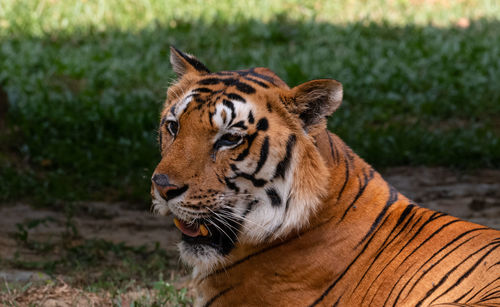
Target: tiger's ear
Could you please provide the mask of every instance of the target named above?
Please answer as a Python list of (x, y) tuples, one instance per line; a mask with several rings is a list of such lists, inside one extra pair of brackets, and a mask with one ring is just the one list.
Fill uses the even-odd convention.
[(179, 78), (188, 73), (205, 74), (210, 72), (206, 66), (193, 56), (188, 54), (184, 53), (172, 46), (170, 48), (171, 53), (170, 54), (170, 62), (174, 70)]
[(288, 98), (287, 109), (298, 116), (302, 122), (302, 126), (306, 132), (309, 132), (319, 125), (326, 124), (325, 118), (330, 115), (338, 108), (341, 103), (343, 94), (342, 85), (340, 82), (332, 79), (319, 79), (306, 82), (291, 89), (291, 99)]

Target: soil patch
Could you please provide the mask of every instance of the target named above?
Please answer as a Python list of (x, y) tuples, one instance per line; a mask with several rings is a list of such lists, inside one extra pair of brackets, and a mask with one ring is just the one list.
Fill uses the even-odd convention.
[[(410, 167), (389, 168), (382, 172), (386, 180), (408, 197), (416, 201), (421, 206), (448, 213), (454, 216), (495, 228), (500, 229), (500, 170), (478, 170), (470, 172), (463, 172), (442, 168)], [(134, 246), (146, 245), (151, 247), (156, 244), (178, 258), (175, 244), (181, 238), (170, 218), (152, 216), (146, 209), (142, 210), (132, 209), (131, 204), (119, 203), (89, 202), (76, 205), (73, 221), (82, 239), (102, 239), (117, 243), (123, 242), (127, 245)], [(19, 231), (18, 224), (31, 220), (45, 220), (47, 223), (41, 223), (29, 231), (29, 237), (35, 240), (49, 241), (67, 230), (65, 222), (67, 217), (60, 210), (34, 209), (26, 204), (11, 204), (0, 207), (0, 259), (12, 259), (16, 257), (35, 261), (46, 256), (35, 253), (28, 249), (20, 247), (12, 235)], [(108, 293), (96, 294), (71, 287), (60, 280), (50, 285), (31, 287), (23, 292), (0, 293), (0, 302), (9, 303), (16, 303), (21, 306), (43, 302), (42, 306), (107, 305), (113, 304), (113, 300)], [(4, 282), (24, 282), (47, 281), (49, 277), (38, 271), (17, 270), (1, 265), (0, 270), (0, 279)], [(186, 271), (165, 272), (166, 277), (170, 274), (181, 276), (182, 286), (190, 287), (187, 281)], [(138, 293), (131, 291), (122, 294), (125, 302)]]

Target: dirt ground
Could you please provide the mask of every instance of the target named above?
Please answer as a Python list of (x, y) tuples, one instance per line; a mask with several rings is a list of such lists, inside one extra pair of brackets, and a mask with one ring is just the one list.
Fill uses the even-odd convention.
[[(401, 192), (422, 206), (445, 212), (458, 217), (495, 228), (500, 229), (500, 170), (478, 170), (470, 172), (460, 172), (442, 168), (409, 167), (389, 168), (382, 172), (385, 178)], [(181, 236), (173, 225), (171, 218), (155, 217), (150, 215), (147, 208), (140, 210), (131, 208), (130, 204), (116, 203), (88, 202), (80, 205), (86, 210), (79, 210), (80, 214), (75, 217), (75, 222), (83, 238), (102, 238), (116, 243), (121, 242), (135, 246), (157, 242), (165, 249), (175, 253), (176, 249), (175, 244)], [(24, 254), (24, 258), (32, 257), (36, 260), (37, 255), (31, 255), (28, 250), (24, 251), (17, 246), (15, 240), (9, 235), (16, 231), (16, 224), (28, 220), (50, 217), (61, 222), (56, 228), (52, 222), (49, 226), (39, 226), (29, 235), (33, 238), (46, 239), (63, 231), (65, 217), (63, 213), (47, 209), (33, 209), (28, 205), (19, 203), (0, 207), (0, 259), (11, 259), (16, 251)], [(30, 302), (29, 295), (40, 303), (40, 296), (51, 300), (44, 306), (64, 306), (102, 304), (110, 300), (68, 286), (61, 281), (57, 287), (48, 289), (40, 288), (30, 289), (21, 300), (17, 299), (17, 303)], [(0, 282), (27, 282), (31, 280), (49, 278), (38, 272), (20, 271), (7, 268), (0, 268)]]

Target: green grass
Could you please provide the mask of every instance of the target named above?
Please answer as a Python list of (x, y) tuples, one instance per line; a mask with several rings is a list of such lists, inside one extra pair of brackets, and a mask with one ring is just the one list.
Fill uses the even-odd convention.
[[(116, 199), (147, 201), (150, 175), (159, 158), (156, 137), (158, 115), (168, 84), (175, 77), (168, 62), (168, 47), (172, 45), (194, 54), (213, 70), (237, 69), (258, 66), (270, 67), (292, 86), (314, 78), (331, 77), (344, 83), (345, 98), (343, 105), (330, 120), (329, 126), (369, 162), (379, 167), (398, 165), (438, 165), (462, 168), (500, 167), (500, 2), (494, 1), (381, 1), (283, 1), (138, 1), (110, 0), (106, 1), (4, 0), (0, 2), (0, 84), (9, 97), (6, 128), (0, 131), (0, 201), (9, 201), (34, 198), (40, 203), (61, 199)], [(462, 18), (469, 20), (470, 26), (462, 28), (455, 25)]]

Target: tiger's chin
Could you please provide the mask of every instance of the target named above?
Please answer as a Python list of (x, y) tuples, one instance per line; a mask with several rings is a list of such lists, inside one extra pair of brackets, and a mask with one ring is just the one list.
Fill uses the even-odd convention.
[(234, 249), (235, 245), (238, 240), (239, 226), (238, 222), (230, 220), (225, 220), (221, 218), (215, 219), (210, 217), (200, 218), (191, 218), (183, 217), (182, 219), (174, 213), (174, 224), (181, 233), (181, 241), (178, 245), (180, 253), (181, 259), (187, 264), (194, 267), (196, 273), (210, 272), (227, 263), (230, 252)]
[(182, 240), (178, 245), (181, 260), (194, 268), (193, 275), (196, 276), (203, 273), (209, 273), (214, 271), (218, 268), (227, 264), (228, 262), (228, 257), (224, 255), (216, 248), (206, 244), (193, 244)]

